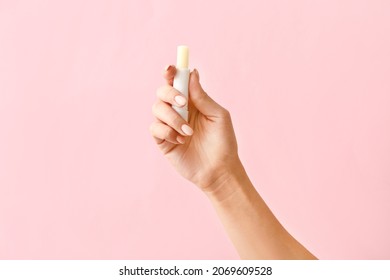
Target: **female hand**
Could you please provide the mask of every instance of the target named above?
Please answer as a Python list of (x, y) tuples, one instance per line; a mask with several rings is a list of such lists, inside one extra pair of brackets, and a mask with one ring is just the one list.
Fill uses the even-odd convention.
[(157, 91), (158, 99), (152, 109), (157, 120), (150, 127), (151, 132), (162, 152), (180, 174), (200, 187), (210, 199), (241, 258), (246, 259), (316, 259), (311, 253), (285, 230), (257, 192), (246, 173), (238, 157), (236, 141), (229, 112), (210, 98), (202, 88), (199, 82), (199, 74), (196, 69), (190, 74), (189, 89), (189, 124), (184, 121), (170, 105), (180, 105), (180, 99), (184, 98), (172, 85), (176, 69), (171, 66), (163, 73), (168, 85), (160, 87)]
[[(169, 66), (163, 74), (167, 84), (158, 88), (157, 93), (158, 98), (153, 107), (153, 113), (156, 119), (150, 126), (150, 131), (158, 146), (165, 156), (181, 175), (195, 184), (204, 191), (213, 192), (218, 185), (228, 178), (233, 170), (241, 165), (238, 157), (236, 140), (229, 112), (209, 97), (200, 85), (198, 72), (195, 68), (190, 74), (189, 85), (189, 100), (187, 101), (181, 93), (172, 87), (173, 81), (176, 71), (175, 66)], [(189, 120), (188, 124), (170, 105), (183, 106), (188, 102), (189, 112)]]

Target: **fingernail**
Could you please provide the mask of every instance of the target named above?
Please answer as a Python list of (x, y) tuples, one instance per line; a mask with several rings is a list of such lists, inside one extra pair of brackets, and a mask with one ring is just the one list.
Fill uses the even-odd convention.
[(185, 134), (189, 136), (193, 134), (193, 132), (192, 128), (185, 124), (184, 123), (181, 128), (184, 133)]
[(180, 135), (178, 136), (177, 137), (177, 141), (182, 144), (186, 143), (185, 142), (185, 137), (184, 137)]
[(184, 106), (185, 105), (187, 101), (186, 98), (182, 97), (184, 96), (177, 95), (176, 97), (175, 95), (175, 99), (174, 97), (176, 103), (180, 106)]
[(164, 68), (166, 72), (167, 71), (171, 68), (171, 65), (168, 65)]
[(197, 69), (195, 67), (194, 71), (198, 79), (199, 79), (199, 73)]

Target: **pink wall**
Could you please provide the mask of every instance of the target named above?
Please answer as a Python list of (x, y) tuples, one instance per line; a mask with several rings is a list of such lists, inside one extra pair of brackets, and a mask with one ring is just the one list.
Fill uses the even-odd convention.
[(195, 187), (178, 176), (161, 155), (149, 134), (148, 127), (152, 120), (151, 106), (155, 98), (155, 89), (162, 83), (161, 72), (166, 64), (175, 62), (176, 45), (185, 43), (191, 47), (191, 66), (199, 69), (203, 85), (210, 95), (231, 111), (239, 144), (240, 155), (254, 184), (287, 229), (321, 259), (390, 259), (390, 253), (390, 2), (385, 0), (269, 1), (133, 1), (127, 0), (51, 1), (45, 0), (28, 1), (0, 0), (0, 259), (230, 259), (238, 257), (207, 200)]

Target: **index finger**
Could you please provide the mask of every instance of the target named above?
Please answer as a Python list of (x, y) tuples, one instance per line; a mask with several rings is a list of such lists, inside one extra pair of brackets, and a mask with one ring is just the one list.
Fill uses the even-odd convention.
[(164, 70), (163, 72), (163, 76), (165, 80), (166, 80), (168, 84), (172, 86), (173, 84), (173, 80), (176, 73), (176, 67), (173, 65), (167, 65)]

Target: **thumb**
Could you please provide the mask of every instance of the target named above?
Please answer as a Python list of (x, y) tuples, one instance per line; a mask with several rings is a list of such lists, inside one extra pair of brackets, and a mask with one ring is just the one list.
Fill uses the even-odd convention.
[(201, 86), (199, 80), (199, 72), (195, 69), (191, 72), (190, 76), (189, 89), (189, 93), (190, 99), (196, 109), (200, 111), (204, 115), (208, 117), (220, 117), (222, 112), (225, 109), (217, 103), (210, 97), (206, 93)]

